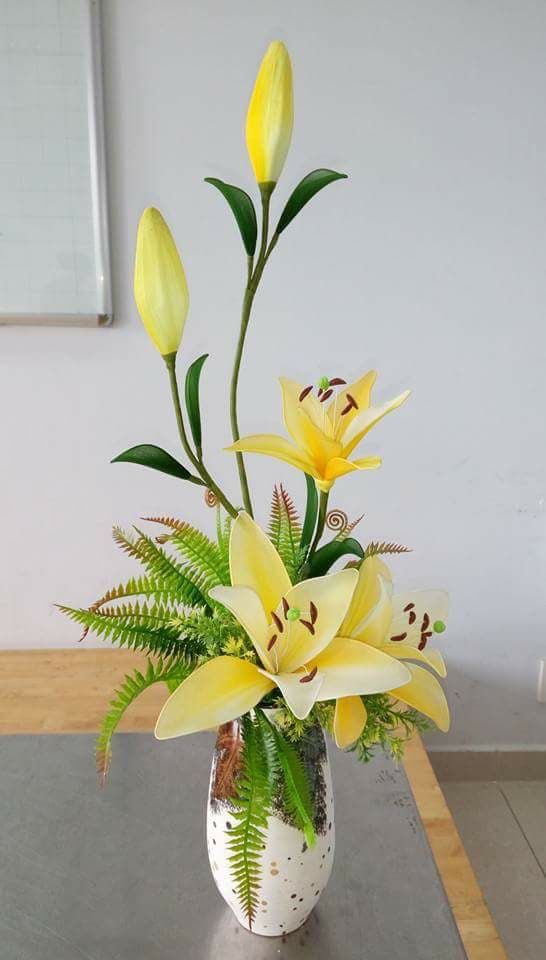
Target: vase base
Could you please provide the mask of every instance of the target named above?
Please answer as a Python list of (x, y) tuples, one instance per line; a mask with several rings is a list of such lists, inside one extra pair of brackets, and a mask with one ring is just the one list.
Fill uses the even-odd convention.
[(300, 918), (294, 921), (293, 925), (289, 924), (282, 925), (273, 923), (263, 923), (257, 918), (250, 930), (247, 921), (235, 915), (238, 922), (246, 932), (259, 936), (273, 938), (278, 938), (295, 932), (302, 928), (310, 918), (312, 911), (302, 919)]

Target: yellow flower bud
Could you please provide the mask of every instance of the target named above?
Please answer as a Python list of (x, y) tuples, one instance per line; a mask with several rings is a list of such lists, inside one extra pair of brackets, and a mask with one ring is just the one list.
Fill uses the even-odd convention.
[(288, 51), (282, 42), (274, 41), (269, 46), (260, 66), (248, 108), (246, 124), (246, 135), (247, 149), (258, 185), (271, 184), (271, 190), (280, 177), (289, 148), (292, 134), (293, 114), (292, 68)]
[(134, 277), (134, 294), (137, 308), (147, 332), (156, 347), (163, 356), (176, 353), (180, 344), (189, 306), (189, 298), (185, 272), (169, 227), (158, 210), (152, 207), (145, 210), (140, 218), (137, 235)]

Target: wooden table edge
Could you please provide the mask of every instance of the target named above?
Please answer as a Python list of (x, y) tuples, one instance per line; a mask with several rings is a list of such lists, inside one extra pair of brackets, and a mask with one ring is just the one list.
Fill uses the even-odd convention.
[[(87, 733), (96, 731), (105, 708), (124, 674), (143, 665), (146, 659), (140, 654), (123, 650), (78, 648), (74, 649), (8, 650), (0, 651), (0, 734)], [(447, 897), (469, 960), (507, 960), (506, 954), (443, 794), (420, 737), (415, 737), (407, 746), (404, 766)], [(120, 728), (125, 732), (143, 732), (152, 729), (159, 707), (165, 698), (165, 689), (151, 688), (129, 712)]]

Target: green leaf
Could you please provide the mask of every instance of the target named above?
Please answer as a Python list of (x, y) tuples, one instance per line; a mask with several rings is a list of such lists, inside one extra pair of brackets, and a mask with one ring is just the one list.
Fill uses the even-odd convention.
[(199, 392), (200, 377), (203, 366), (209, 354), (203, 354), (190, 365), (187, 372), (185, 382), (185, 398), (189, 421), (192, 434), (199, 458), (202, 452), (202, 434)]
[(254, 256), (257, 240), (257, 221), (255, 209), (251, 198), (245, 191), (234, 185), (228, 184), (218, 178), (208, 177), (204, 181), (216, 187), (226, 199), (234, 215), (240, 231), (244, 246), (248, 256)]
[(323, 188), (334, 181), (347, 178), (346, 174), (323, 168), (319, 168), (310, 173), (300, 181), (288, 199), (277, 225), (275, 233), (280, 235), (307, 203)]
[(140, 444), (126, 450), (113, 459), (111, 463), (122, 462), (139, 464), (178, 478), (202, 485), (202, 481), (197, 477), (193, 476), (186, 468), (162, 448), (152, 444)]
[[(293, 745), (289, 743), (278, 729), (261, 710), (258, 714), (259, 722), (272, 739), (276, 752), (276, 758), (281, 774), (281, 782), (286, 806), (292, 817), (295, 826), (303, 832), (308, 846), (313, 847), (316, 842), (316, 835), (313, 823), (314, 811), (306, 773), (303, 765)], [(268, 750), (268, 757), (272, 756)]]
[(300, 543), (300, 547), (303, 551), (307, 552), (312, 540), (316, 525), (318, 506), (318, 495), (315, 480), (307, 474), (305, 474), (307, 493), (306, 509)]
[(342, 541), (335, 539), (319, 549), (312, 557), (308, 564), (310, 577), (320, 576), (328, 572), (332, 565), (343, 555), (352, 555), (362, 558), (364, 554), (363, 548), (355, 538), (350, 537)]

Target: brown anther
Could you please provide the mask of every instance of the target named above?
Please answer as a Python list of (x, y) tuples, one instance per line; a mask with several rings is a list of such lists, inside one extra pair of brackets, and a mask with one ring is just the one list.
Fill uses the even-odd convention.
[(299, 396), (299, 401), (302, 402), (309, 394), (312, 390), (313, 389), (313, 385), (309, 385), (303, 389)]
[(315, 635), (315, 629), (312, 623), (308, 621), (301, 619), (300, 618), (300, 623), (306, 627), (313, 636)]
[(410, 610), (409, 612), (408, 619), (409, 625), (411, 625), (415, 622), (416, 618), (416, 614), (414, 610)]
[(289, 604), (285, 597), (282, 597), (282, 602), (283, 610), (285, 618), (286, 619), (288, 611), (290, 608)]
[(312, 600), (310, 603), (310, 615), (311, 623), (314, 625), (316, 622), (318, 615), (318, 610), (314, 602)]
[(329, 386), (332, 387), (337, 386), (346, 385), (346, 381), (344, 379), (335, 377), (329, 381)]
[(282, 621), (278, 615), (273, 611), (271, 611), (271, 616), (279, 632), (282, 633), (284, 629), (284, 627)]
[(407, 612), (411, 610), (415, 607), (415, 603), (411, 602), (404, 607), (404, 611), (402, 612)]
[(421, 639), (419, 643), (418, 648), (420, 651), (424, 649), (426, 645), (428, 640), (433, 635), (432, 632), (426, 632), (421, 634)]
[(429, 614), (425, 612), (422, 623), (421, 628), (421, 632), (426, 631), (428, 628), (430, 623), (430, 619)]
[(277, 640), (277, 634), (273, 635), (269, 642), (267, 646), (267, 651), (269, 652), (275, 644)]
[(347, 393), (346, 396), (348, 401), (345, 407), (342, 409), (341, 414), (342, 416), (347, 414), (353, 409), (358, 409), (358, 404), (354, 398), (351, 394)]
[(322, 387), (319, 387), (318, 390), (318, 397), (320, 398), (322, 394), (324, 391)]
[(390, 640), (392, 641), (390, 642), (400, 642), (407, 638), (407, 633), (405, 632), (403, 633), (395, 636), (391, 636)]
[(311, 682), (314, 678), (316, 674), (318, 669), (316, 665), (311, 672), (305, 676), (300, 679), (300, 683), (306, 683)]
[(322, 403), (329, 399), (332, 395), (333, 394), (333, 390), (334, 389), (330, 388), (325, 391), (320, 399), (321, 404)]

